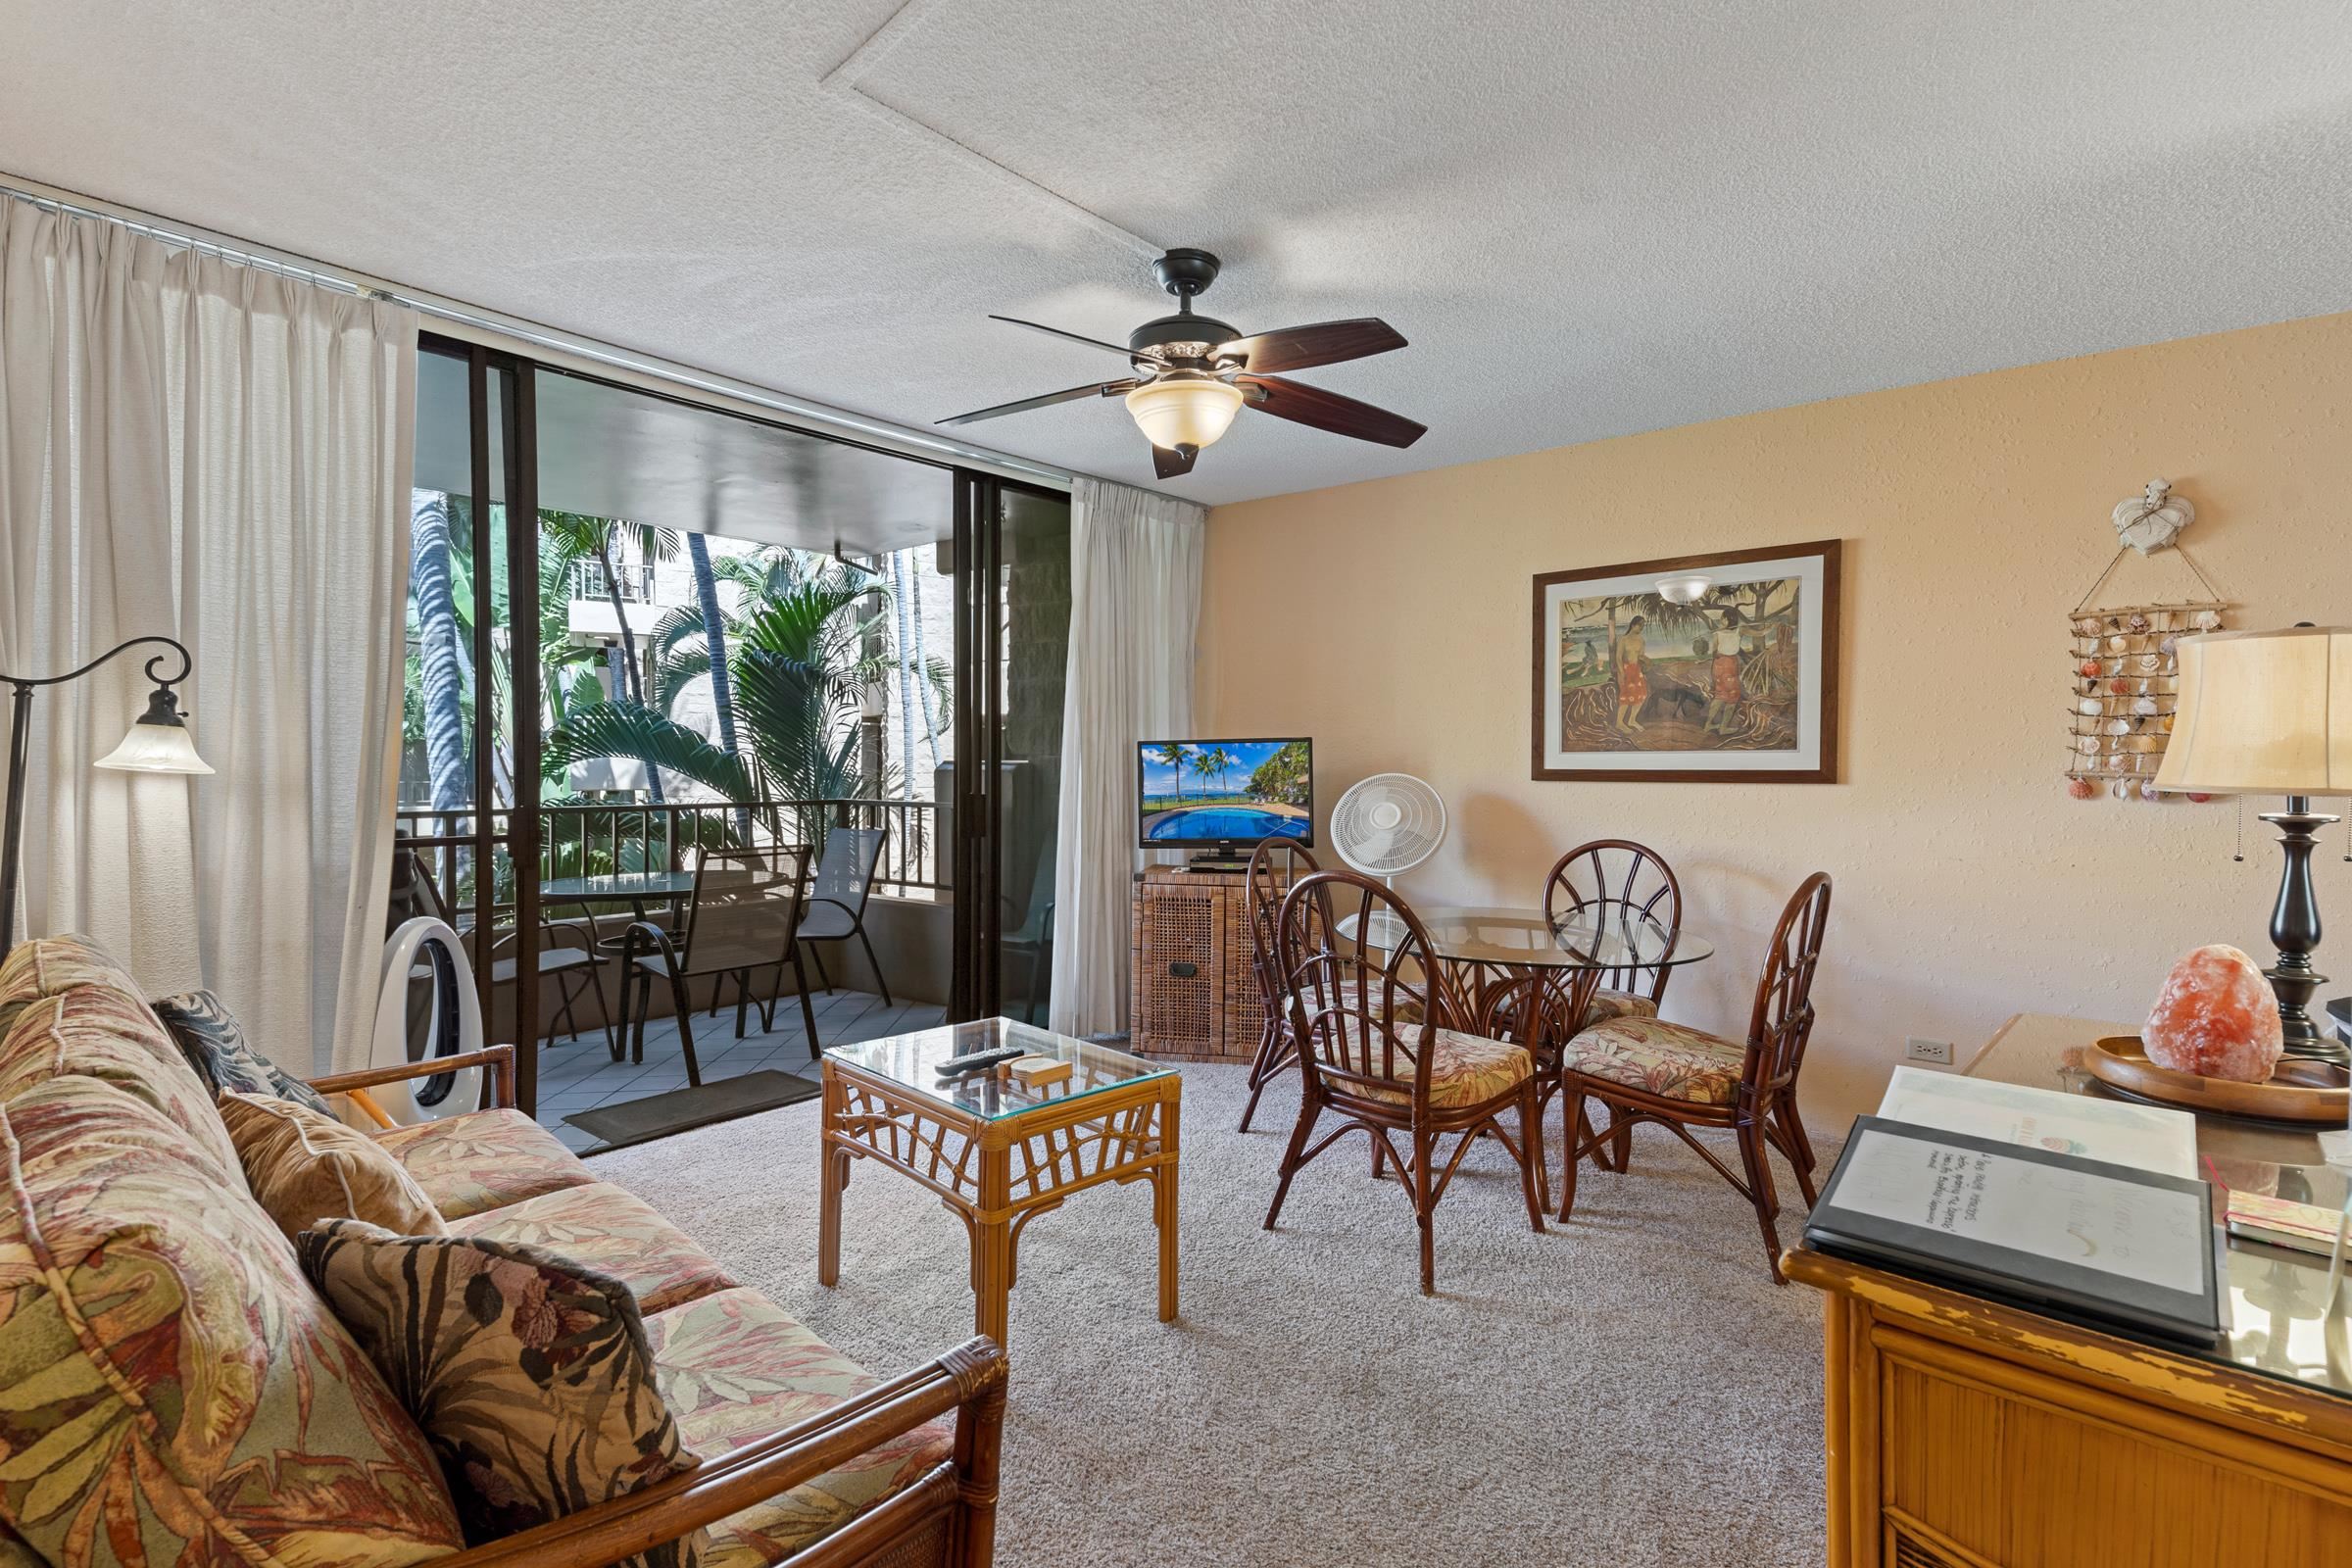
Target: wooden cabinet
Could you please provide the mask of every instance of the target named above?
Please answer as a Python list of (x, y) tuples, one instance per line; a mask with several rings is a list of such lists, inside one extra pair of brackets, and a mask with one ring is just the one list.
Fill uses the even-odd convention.
[(2055, 1321), (1799, 1248), (1783, 1259), (1789, 1278), (1825, 1291), (1829, 1546), (1831, 1568), (2348, 1568), (2352, 1563), (2352, 1398)]
[(1262, 1011), (1251, 971), (1245, 873), (1152, 867), (1134, 884), (1130, 1048), (1138, 1054), (1197, 1060), (1252, 1060), (1257, 1048)]

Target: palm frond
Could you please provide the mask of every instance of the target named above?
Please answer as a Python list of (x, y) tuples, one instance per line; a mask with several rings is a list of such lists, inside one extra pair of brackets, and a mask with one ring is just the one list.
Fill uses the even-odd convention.
[(548, 735), (543, 755), (560, 763), (615, 758), (631, 759), (687, 777), (732, 801), (756, 799), (753, 777), (741, 759), (727, 755), (698, 732), (635, 703), (610, 702), (581, 710)]

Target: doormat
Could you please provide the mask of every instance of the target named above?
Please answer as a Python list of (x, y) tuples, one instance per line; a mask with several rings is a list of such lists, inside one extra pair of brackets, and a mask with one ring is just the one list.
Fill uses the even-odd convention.
[(563, 1120), (601, 1140), (605, 1150), (626, 1147), (818, 1097), (822, 1093), (819, 1081), (773, 1069), (762, 1069), (737, 1076), (569, 1114)]

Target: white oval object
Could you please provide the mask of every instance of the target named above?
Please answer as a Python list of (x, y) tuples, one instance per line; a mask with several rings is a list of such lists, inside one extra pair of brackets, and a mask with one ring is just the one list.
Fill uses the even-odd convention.
[[(456, 932), (440, 920), (419, 916), (398, 926), (385, 948), (379, 972), (380, 987), (368, 1065), (386, 1067), (483, 1049), (484, 1035), (480, 1006), (463, 943)], [(470, 1066), (452, 1073), (383, 1085), (368, 1093), (395, 1122), (413, 1123), (461, 1114), (478, 1108), (482, 1069)], [(408, 1008), (411, 980), (430, 978), (436, 987), (435, 1004), (421, 1049), (413, 1054), (409, 1043)]]
[(2157, 704), (2151, 696), (2142, 695), (2135, 698), (2132, 706), (2133, 714), (2146, 716), (2157, 713)]
[(2093, 733), (2077, 736), (2076, 749), (2082, 755), (2093, 756), (2100, 751), (2099, 737)]
[(2195, 612), (2191, 623), (2200, 631), (2209, 631), (2218, 629), (2221, 624), (2221, 616), (2218, 611), (2205, 609)]

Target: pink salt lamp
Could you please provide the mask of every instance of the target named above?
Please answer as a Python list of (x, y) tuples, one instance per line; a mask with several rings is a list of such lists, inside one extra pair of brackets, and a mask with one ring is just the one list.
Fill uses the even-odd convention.
[(2176, 963), (2164, 982), (2143, 1030), (2143, 1044), (2150, 1061), (2166, 1069), (2255, 1084), (2269, 1080), (2281, 1054), (2283, 1039), (2279, 1010), (2273, 989), (2248, 955), (2228, 945), (2209, 945), (2190, 952)]

